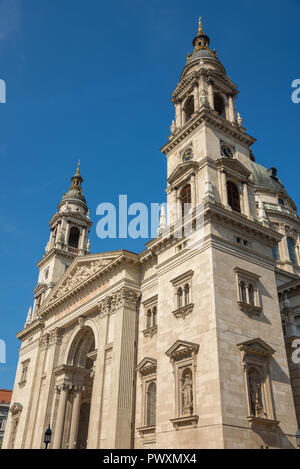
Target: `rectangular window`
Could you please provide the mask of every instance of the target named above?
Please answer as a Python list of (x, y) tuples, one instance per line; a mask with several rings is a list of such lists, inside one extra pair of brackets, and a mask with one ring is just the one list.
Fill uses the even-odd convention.
[(175, 278), (171, 282), (173, 286), (174, 302), (174, 309), (173, 313), (176, 318), (180, 317), (184, 318), (193, 311), (192, 294), (192, 283), (193, 271), (189, 269), (189, 271)]
[(261, 300), (259, 288), (259, 278), (261, 277), (255, 274), (236, 267), (234, 270), (236, 274), (237, 284), (237, 290), (238, 304), (241, 310), (246, 313), (259, 315), (262, 309), (261, 304)]
[(137, 430), (141, 433), (155, 432), (156, 420), (156, 404), (157, 386), (156, 377), (157, 367), (157, 363), (156, 359), (150, 358), (144, 358), (137, 367), (141, 383), (141, 390), (142, 388), (141, 399), (142, 408), (141, 417), (141, 427)]
[(143, 302), (144, 312), (144, 328), (143, 333), (145, 337), (149, 337), (148, 336), (152, 337), (157, 331), (157, 324), (158, 302), (158, 298), (156, 294), (155, 296), (150, 298), (147, 300)]

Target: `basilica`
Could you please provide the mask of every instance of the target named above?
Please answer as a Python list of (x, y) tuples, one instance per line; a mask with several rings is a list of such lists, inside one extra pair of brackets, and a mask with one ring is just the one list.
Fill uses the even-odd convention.
[[(102, 449), (203, 448), (231, 449), (298, 448), (300, 417), (300, 358), (297, 352), (300, 336), (300, 225), (296, 207), (280, 179), (276, 167), (266, 168), (256, 161), (251, 147), (256, 140), (247, 133), (236, 107), (237, 87), (228, 76), (200, 21), (192, 52), (187, 57), (178, 83), (172, 94), (175, 115), (167, 141), (161, 150), (167, 161), (167, 214), (162, 216), (158, 236), (148, 242), (143, 252), (135, 253), (124, 250), (91, 254), (88, 235), (92, 225), (83, 189), (80, 165), (50, 222), (50, 235), (43, 257), (38, 263), (39, 275), (34, 294), (34, 307), (28, 314), (24, 328), (17, 335), (21, 345), (19, 359), (3, 447), (13, 449), (44, 448), (44, 434), (49, 425), (52, 433), (49, 449), (97, 448)], [(201, 244), (194, 243), (198, 236), (196, 218), (199, 205), (202, 209)], [(187, 218), (191, 229), (183, 229), (180, 236), (174, 236)]]

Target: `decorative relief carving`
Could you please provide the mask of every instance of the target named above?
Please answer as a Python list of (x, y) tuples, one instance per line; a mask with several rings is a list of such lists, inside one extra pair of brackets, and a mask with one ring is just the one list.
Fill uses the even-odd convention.
[(122, 287), (121, 289), (113, 293), (111, 299), (111, 310), (113, 311), (121, 307), (134, 308), (136, 308), (138, 301), (140, 297), (140, 292), (130, 289), (126, 287)]
[(50, 346), (56, 344), (61, 344), (64, 332), (65, 331), (61, 328), (56, 328), (52, 330), (43, 334), (40, 338), (39, 343), (41, 350), (45, 350), (46, 349)]
[(111, 303), (112, 297), (111, 296), (107, 296), (101, 300), (98, 304), (98, 309), (100, 317), (102, 317), (109, 314), (110, 312), (111, 307)]
[(69, 276), (51, 299), (50, 302), (51, 303), (60, 298), (71, 291), (75, 288), (81, 283), (89, 278), (99, 271), (108, 264), (112, 260), (106, 259), (102, 259), (93, 261), (89, 267), (85, 265), (77, 267), (75, 273), (71, 276)]

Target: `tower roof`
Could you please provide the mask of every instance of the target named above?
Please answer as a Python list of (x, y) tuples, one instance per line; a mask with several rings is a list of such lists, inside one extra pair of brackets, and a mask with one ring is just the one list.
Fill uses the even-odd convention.
[(272, 168), (268, 169), (261, 165), (251, 160), (252, 171), (254, 180), (256, 186), (259, 187), (270, 189), (274, 191), (280, 191), (286, 193), (286, 189), (281, 181), (277, 176), (277, 172), (276, 168)]
[(75, 173), (71, 179), (72, 183), (72, 184), (69, 189), (68, 192), (64, 193), (63, 196), (62, 200), (59, 205), (59, 209), (61, 205), (62, 204), (66, 202), (81, 202), (81, 206), (83, 204), (86, 208), (87, 210), (87, 205), (86, 200), (83, 194), (82, 193), (82, 189), (81, 185), (83, 181), (83, 179), (80, 172), (80, 160), (79, 160), (76, 172)]
[(224, 73), (226, 73), (225, 69), (219, 60), (215, 51), (215, 50), (212, 51), (209, 46), (210, 44), (210, 39), (208, 35), (204, 33), (202, 23), (202, 17), (199, 18), (199, 23), (197, 35), (194, 38), (192, 43), (194, 48), (193, 53), (188, 55), (186, 64), (183, 70), (182, 75), (183, 77), (184, 72), (189, 68), (192, 63), (203, 60), (215, 66)]

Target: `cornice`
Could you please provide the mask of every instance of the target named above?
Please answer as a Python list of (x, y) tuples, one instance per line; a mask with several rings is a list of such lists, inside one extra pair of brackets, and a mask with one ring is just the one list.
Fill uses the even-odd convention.
[(282, 235), (275, 230), (264, 227), (260, 222), (251, 220), (244, 215), (236, 212), (225, 210), (221, 205), (216, 203), (206, 202), (205, 213), (205, 221), (207, 222), (213, 219), (217, 221), (225, 222), (230, 225), (231, 229), (235, 226), (243, 230), (247, 229), (246, 230), (248, 234), (258, 235), (263, 238), (267, 240), (272, 242), (277, 243), (282, 239)]
[(50, 227), (52, 228), (56, 221), (63, 218), (67, 219), (72, 220), (77, 223), (81, 222), (83, 226), (87, 226), (85, 225), (92, 226), (92, 224), (93, 224), (89, 218), (78, 212), (74, 212), (71, 211), (67, 212), (58, 212), (54, 214), (49, 223)]
[(196, 112), (194, 117), (185, 124), (179, 131), (172, 135), (169, 141), (161, 148), (161, 152), (167, 156), (169, 152), (196, 129), (200, 124), (204, 122), (209, 124), (213, 124), (216, 128), (221, 130), (226, 135), (228, 135), (245, 144), (250, 146), (257, 140), (244, 132), (238, 127), (234, 125), (225, 119), (205, 108), (202, 108), (200, 111)]
[(76, 258), (83, 257), (85, 256), (79, 256), (75, 254), (73, 254), (68, 251), (63, 250), (56, 248), (52, 248), (50, 252), (43, 257), (36, 265), (39, 268), (43, 267), (44, 265), (56, 255), (59, 255), (69, 259), (73, 260)]
[(17, 334), (17, 338), (21, 341), (25, 340), (26, 339), (31, 336), (38, 331), (43, 329), (45, 325), (43, 321), (39, 318), (38, 318), (24, 329)]
[[(226, 91), (230, 92), (235, 95), (239, 94), (238, 93), (237, 87), (227, 75), (224, 75), (211, 69), (201, 68), (189, 74), (179, 82), (172, 94), (172, 99), (170, 100), (174, 103), (181, 93), (185, 91), (186, 87), (190, 85), (194, 80), (198, 80), (201, 78), (214, 79), (222, 84), (226, 89)], [(197, 64), (196, 60), (195, 63), (191, 62), (191, 66)]]

